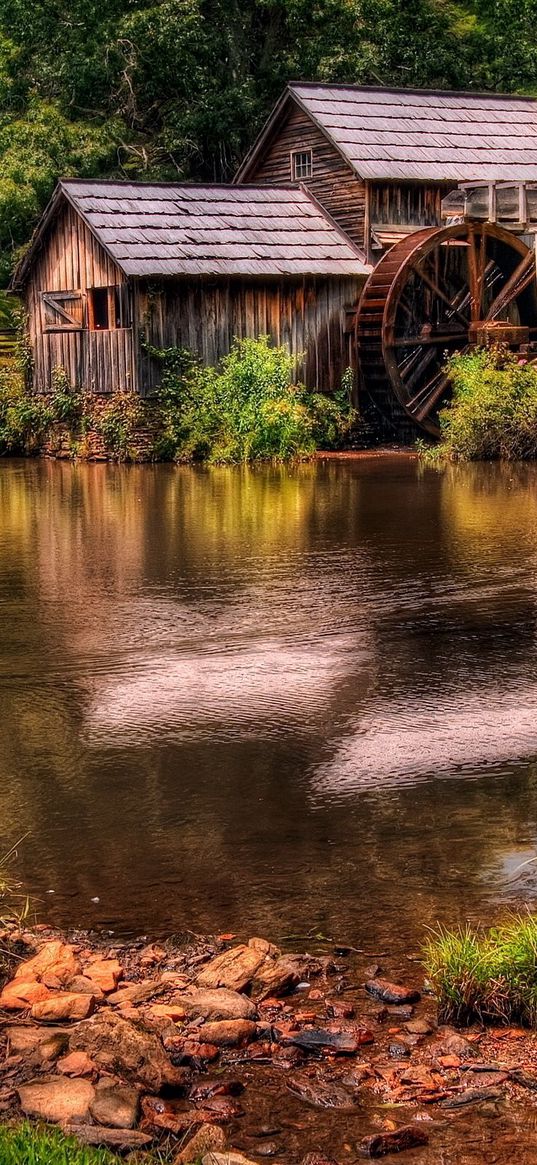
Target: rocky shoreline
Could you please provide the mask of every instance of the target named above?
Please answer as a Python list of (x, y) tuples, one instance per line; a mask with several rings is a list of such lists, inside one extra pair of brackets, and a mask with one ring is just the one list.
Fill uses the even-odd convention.
[(63, 935), (43, 927), (22, 934), (11, 928), (0, 935), (7, 966), (0, 998), (0, 1120), (28, 1118), (56, 1123), (86, 1144), (103, 1145), (148, 1161), (158, 1147), (174, 1165), (202, 1160), (204, 1165), (243, 1165), (269, 1158), (312, 1165), (408, 1150), (408, 1161), (437, 1161), (462, 1113), (485, 1119), (501, 1114), (503, 1105), (537, 1097), (537, 1044), (533, 1033), (515, 1028), (456, 1030), (437, 1026), (435, 1001), (423, 981), (423, 972), (414, 964), (411, 981), (353, 948), (335, 947), (326, 952), (283, 951), (261, 937), (241, 941), (234, 935), (161, 943), (106, 944), (86, 934)]

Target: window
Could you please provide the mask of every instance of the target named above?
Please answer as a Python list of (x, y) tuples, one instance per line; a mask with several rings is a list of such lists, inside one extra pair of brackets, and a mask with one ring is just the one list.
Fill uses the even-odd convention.
[(312, 150), (296, 151), (291, 153), (291, 172), (293, 181), (300, 181), (312, 177), (313, 167)]
[(109, 328), (109, 313), (108, 290), (105, 286), (104, 288), (94, 288), (90, 289), (88, 294), (89, 312), (89, 326), (91, 330), (105, 330)]
[(117, 286), (91, 288), (88, 292), (88, 326), (90, 330), (104, 330), (125, 328), (130, 326), (129, 297), (128, 285), (119, 285)]
[(82, 293), (76, 289), (67, 291), (45, 291), (41, 293), (41, 298), (43, 317), (43, 328), (44, 332), (69, 331), (80, 331), (83, 326), (83, 302)]

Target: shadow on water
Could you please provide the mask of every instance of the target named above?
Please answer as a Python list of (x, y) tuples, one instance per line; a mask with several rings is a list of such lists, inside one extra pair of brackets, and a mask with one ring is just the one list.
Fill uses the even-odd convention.
[(494, 914), (498, 902), (537, 896), (537, 865), (516, 868), (536, 851), (537, 720), (536, 636), (537, 472), (533, 467), (472, 466), (424, 472), (412, 461), (386, 459), (259, 469), (188, 469), (25, 462), (0, 463), (0, 776), (0, 845), (5, 847), (26, 831), (21, 871), (48, 919), (61, 924), (105, 925), (119, 932), (254, 929), (275, 937), (314, 926), (364, 945), (415, 948), (426, 924)]

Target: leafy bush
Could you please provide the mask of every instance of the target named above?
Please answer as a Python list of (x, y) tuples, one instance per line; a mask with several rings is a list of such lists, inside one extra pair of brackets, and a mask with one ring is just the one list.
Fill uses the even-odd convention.
[(163, 363), (162, 382), (158, 397), (162, 412), (163, 430), (158, 449), (159, 456), (227, 463), (267, 459), (283, 460), (311, 455), (318, 447), (333, 447), (342, 443), (355, 417), (350, 403), (347, 380), (339, 394), (329, 397), (320, 393), (313, 393), (292, 382), (296, 361), (284, 347), (273, 347), (266, 335), (254, 339), (236, 339), (230, 352), (217, 368), (202, 366), (183, 349), (151, 350)]
[(537, 917), (522, 917), (514, 916), (501, 926), (479, 935), (469, 928), (452, 932), (441, 928), (431, 938), (424, 951), (424, 964), (438, 996), (439, 1017), (442, 1022), (468, 1023), (474, 1021), (517, 1022), (532, 1026), (537, 1026)]
[(26, 390), (23, 377), (16, 367), (0, 368), (0, 453), (24, 454), (35, 452), (41, 447), (52, 419), (52, 415), (45, 401)]
[(448, 369), (453, 389), (453, 400), (440, 414), (442, 440), (439, 449), (440, 455), (467, 460), (503, 459), (514, 460), (533, 458), (537, 455), (537, 366), (526, 362), (501, 346), (488, 349), (478, 349), (466, 354), (455, 354), (449, 362)]

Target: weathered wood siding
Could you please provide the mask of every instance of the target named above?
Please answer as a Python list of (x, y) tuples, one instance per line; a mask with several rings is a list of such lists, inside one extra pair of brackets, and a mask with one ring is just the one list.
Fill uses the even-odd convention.
[(366, 207), (366, 187), (307, 114), (294, 105), (261, 159), (249, 169), (245, 181), (252, 183), (288, 183), (292, 180), (291, 165), (291, 151), (312, 149), (313, 171), (312, 177), (302, 182), (358, 247), (364, 248)]
[[(34, 265), (24, 293), (33, 363), (33, 383), (38, 391), (45, 392), (50, 388), (52, 371), (57, 365), (64, 368), (73, 384), (98, 393), (110, 393), (113, 389), (137, 388), (132, 327), (97, 331), (87, 330), (87, 290), (92, 287), (110, 287), (125, 283), (125, 277), (99, 244), (74, 210), (67, 204), (60, 211)], [(60, 329), (56, 331), (47, 330), (42, 292), (74, 291), (80, 294), (78, 315), (82, 326), (79, 330)]]
[(369, 191), (369, 209), (370, 221), (373, 228), (375, 224), (394, 225), (434, 226), (442, 224), (441, 209), (441, 200), (453, 187), (454, 183), (396, 182), (370, 182)]
[[(309, 387), (332, 391), (339, 386), (346, 367), (356, 367), (355, 347), (348, 311), (356, 304), (364, 279), (348, 277), (334, 279), (290, 279), (261, 282), (232, 279), (211, 282), (200, 280), (172, 282), (158, 286), (140, 283), (137, 294), (137, 310), (140, 327), (151, 345), (160, 348), (175, 346), (184, 347), (197, 354), (207, 366), (215, 364), (230, 350), (234, 339), (269, 334), (276, 344), (286, 344), (293, 354), (306, 354), (298, 375)], [(150, 392), (159, 383), (160, 365), (140, 350), (142, 392)]]

